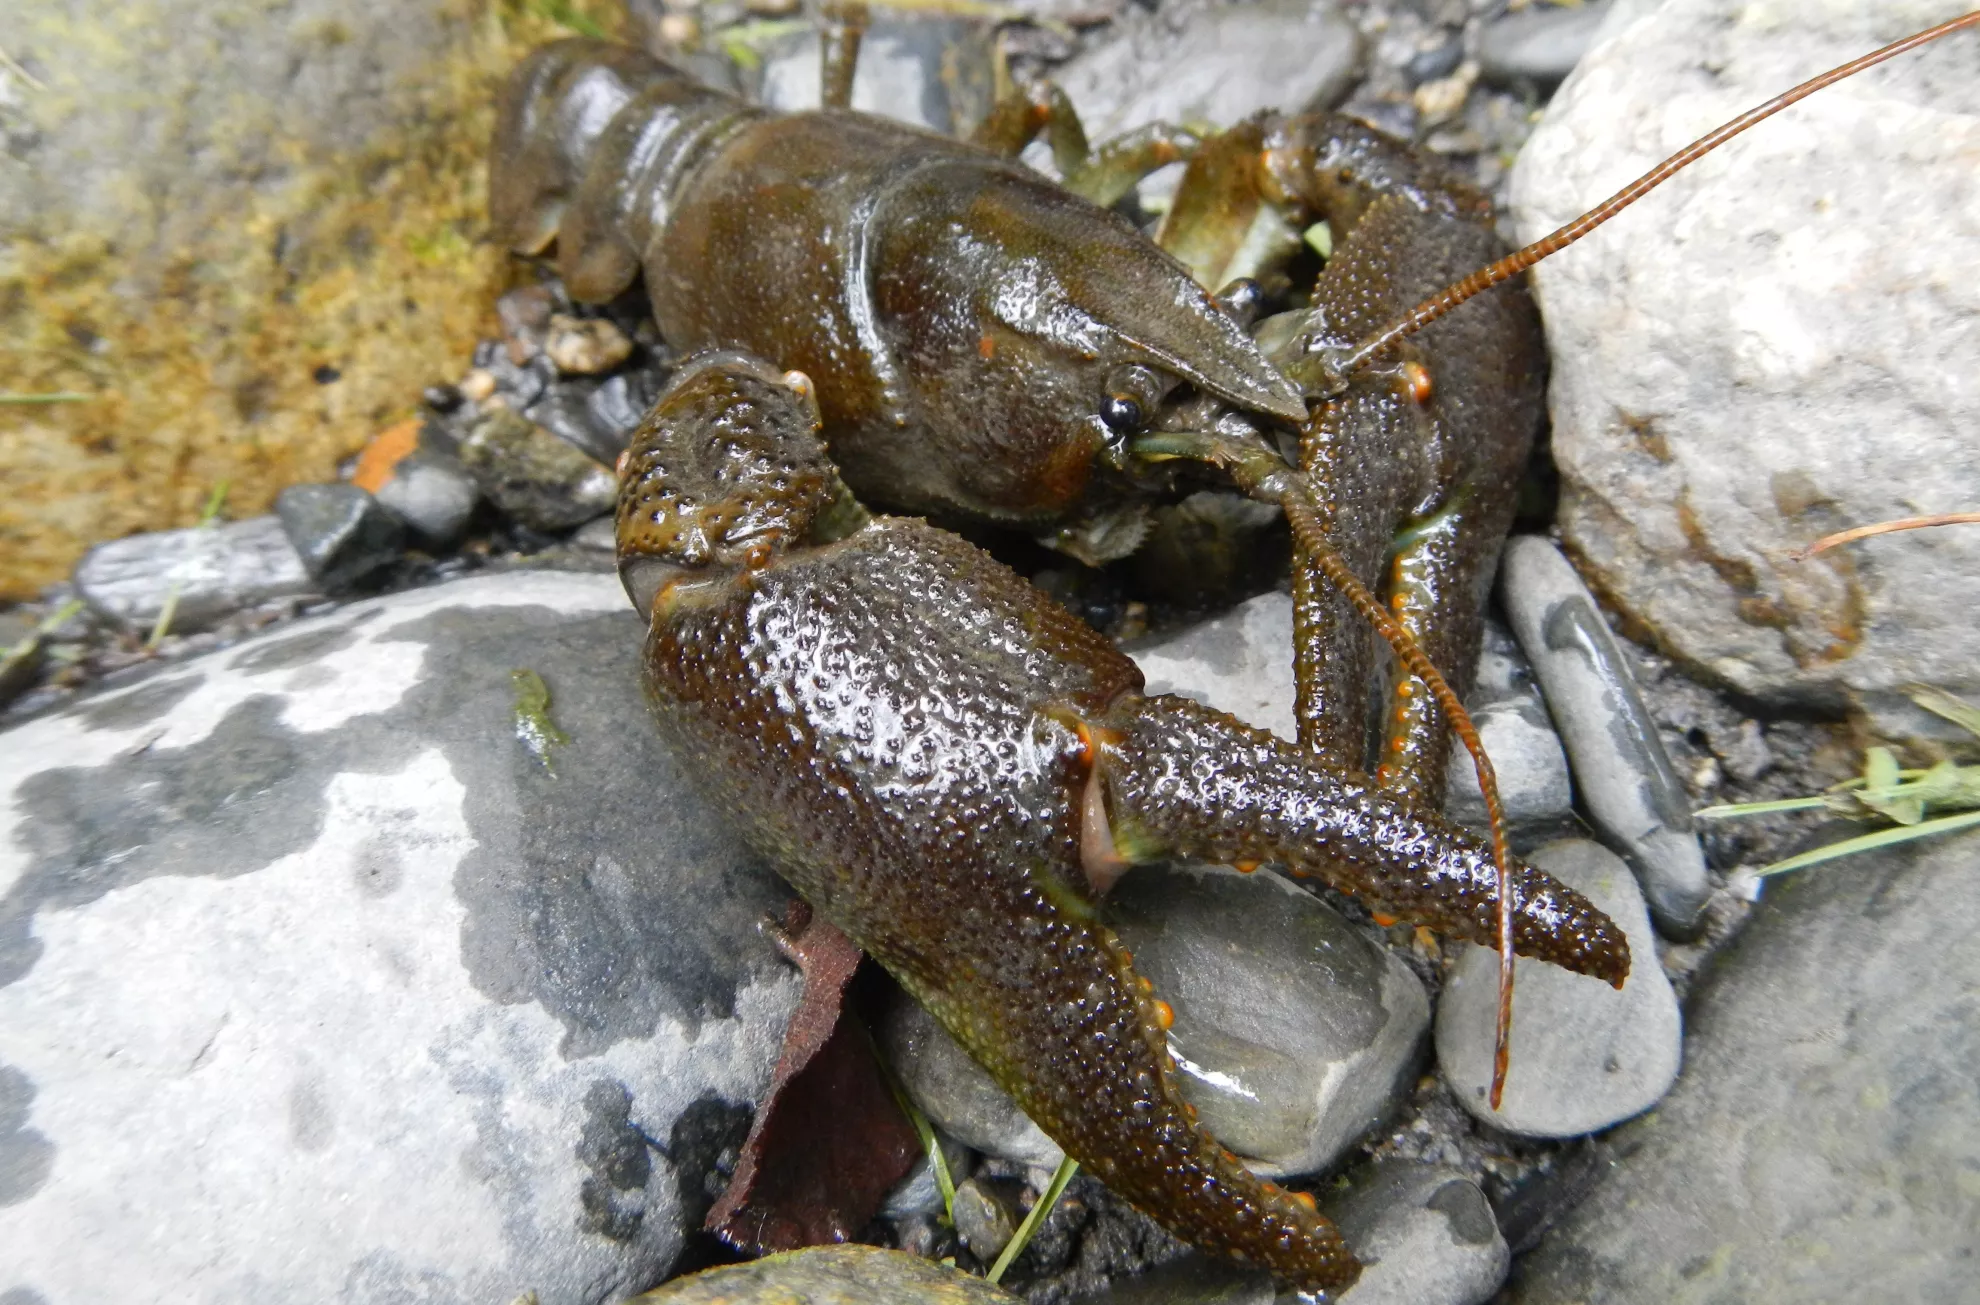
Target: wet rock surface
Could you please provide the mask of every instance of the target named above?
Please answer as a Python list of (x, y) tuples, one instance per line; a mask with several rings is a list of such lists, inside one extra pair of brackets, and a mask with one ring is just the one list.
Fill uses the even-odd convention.
[(983, 1280), (902, 1252), (856, 1245), (813, 1248), (771, 1256), (753, 1262), (709, 1270), (682, 1278), (637, 1299), (655, 1305), (772, 1305), (800, 1300), (810, 1305), (997, 1305), (1019, 1299)]
[(1293, 665), (1287, 650), (1292, 647), (1292, 601), (1288, 594), (1274, 592), (1251, 598), (1229, 612), (1167, 636), (1132, 645), (1129, 650), (1146, 678), (1146, 693), (1188, 696), (1289, 741), (1295, 738)]
[(76, 590), (95, 612), (125, 626), (151, 628), (170, 601), (175, 626), (195, 630), (229, 613), (273, 599), (312, 596), (321, 592), (279, 519), (271, 515), (234, 522), (140, 535), (97, 546), (84, 557), (74, 573)]
[(1414, 1076), (1429, 1022), (1428, 998), (1410, 970), (1310, 893), (1279, 876), (1208, 866), (1141, 867), (1124, 877), (1106, 903), (1104, 917), (1134, 953), (1136, 969), (1175, 1010), (1169, 1041), (1181, 1090), (1212, 1134), (1262, 1172), (1298, 1176), (1321, 1172), (1394, 1111)]
[(373, 572), (391, 564), (400, 553), (405, 531), (400, 519), (364, 489), (349, 483), (291, 485), (277, 498), (276, 513), (298, 555), (318, 585), (332, 594), (346, 589)]
[(1516, 1270), (1517, 1299), (1541, 1305), (1574, 1301), (1769, 1302), (1929, 1301), (1967, 1299), (1980, 1281), (1971, 1230), (1980, 1218), (1980, 1093), (1970, 1068), (1980, 1061), (1980, 1024), (1972, 1017), (1980, 970), (1973, 874), (1980, 859), (1980, 837), (1966, 834), (1791, 874), (1769, 883), (1753, 923), (1714, 960), (1689, 1006), (1685, 1074), (1657, 1111), (1604, 1142), (1598, 1182), (1564, 1207), (1558, 1224)]
[[(1859, 711), (1877, 731), (1899, 739), (1951, 739), (1951, 733), (1902, 698), (1902, 685), (1925, 682), (1970, 695), (1980, 688), (1970, 615), (1980, 603), (1980, 533), (1969, 526), (1896, 534), (1797, 561), (1792, 552), (1839, 528), (1970, 507), (1980, 499), (1980, 393), (1943, 378), (1974, 375), (1975, 284), (1963, 273), (1980, 230), (1967, 187), (1980, 151), (1980, 85), (1973, 42), (1961, 35), (1823, 91), (1659, 192), (1610, 229), (1604, 257), (1547, 261), (1534, 272), (1554, 360), (1550, 400), (1564, 539), (1607, 599), (1695, 671), (1771, 704)], [(1792, 22), (1745, 23), (1735, 0), (1616, 0), (1594, 50), (1562, 88), (1516, 166), (1513, 213), (1523, 240), (1536, 238), (1705, 131), (1806, 77), (1969, 8), (1958, 0), (1796, 10)], [(1903, 394), (1933, 394), (1931, 403), (1892, 402)]]
[(890, 1008), (879, 1030), (879, 1043), (888, 1062), (910, 1099), (942, 1132), (975, 1149), (1000, 1158), (1045, 1168), (1057, 1165), (1064, 1154), (923, 1007), (903, 997)]
[(1669, 759), (1625, 656), (1573, 567), (1548, 539), (1523, 535), (1508, 542), (1499, 586), (1511, 627), (1536, 676), (1566, 748), (1580, 798), (1602, 834), (1628, 857), (1659, 926), (1677, 937), (1695, 935), (1711, 887), (1702, 851), (1692, 827), (1689, 799)]
[(1489, 1103), (1497, 1012), (1499, 961), (1492, 949), (1461, 944), (1440, 997), (1436, 1020), (1436, 1046), (1440, 1070), (1466, 1108), (1491, 1125), (1520, 1135), (1565, 1138), (1598, 1131), (1649, 1109), (1668, 1092), (1680, 1069), (1682, 1032), (1677, 998), (1657, 959), (1656, 939), (1630, 868), (1605, 848), (1585, 840), (1562, 840), (1531, 851), (1526, 859), (1594, 902), (1622, 928), (1631, 948), (1632, 970), (1622, 989), (1521, 957), (1515, 963), (1514, 1014), (1511, 1039), (1512, 1068), (1498, 1110)]
[[(1324, 903), (1281, 877), (1200, 865), (1143, 866), (1124, 878), (1107, 901), (1104, 917), (1135, 955), (1137, 969), (1176, 1013), (1169, 1039), (1181, 1090), (1212, 1134), (1260, 1171), (1281, 1176), (1319, 1173), (1393, 1112), (1413, 1080), (1430, 1019), (1427, 996), (1411, 971)], [(890, 1014), (881, 1039), (907, 1092), (944, 1132), (993, 1155), (1042, 1168), (1056, 1164), (1061, 1153), (929, 1016), (905, 1001)]]
[[(0, 1292), (30, 1291), (51, 1302), (112, 1292), (182, 1299), (388, 1297), (416, 1289), (427, 1300), (602, 1302), (648, 1286), (668, 1270), (771, 1070), (796, 983), (755, 925), (789, 896), (699, 804), (649, 727), (635, 685), (637, 625), (614, 578), (547, 574), (488, 577), (355, 604), (31, 719), (0, 736), (0, 993), (7, 1131)], [(552, 774), (517, 738), (513, 667), (540, 673), (564, 734)], [(113, 1224), (126, 1230), (113, 1257), (94, 1238)], [(137, 1225), (125, 1213), (135, 1191), (151, 1213)]]

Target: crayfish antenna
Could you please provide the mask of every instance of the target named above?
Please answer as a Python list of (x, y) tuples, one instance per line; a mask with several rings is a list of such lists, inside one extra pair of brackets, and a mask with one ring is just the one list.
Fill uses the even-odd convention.
[(1544, 237), (1461, 279), (1376, 332), (1327, 368), (1332, 378), (1331, 393), (1343, 391), (1349, 377), (1401, 340), (1447, 314), (1467, 300), (1523, 272), (1545, 258), (1578, 241), (1699, 158), (1758, 123), (1831, 84), (1959, 30), (1980, 25), (1980, 9), (1902, 39), (1810, 79), (1730, 121), (1678, 151), (1608, 199)]
[(1499, 1109), (1510, 1062), (1510, 1027), (1514, 974), (1513, 881), (1510, 852), (1495, 772), (1476, 729), (1457, 695), (1407, 630), (1389, 614), (1358, 579), (1328, 539), (1317, 512), (1302, 485), (1286, 495), (1281, 505), (1297, 541), (1325, 575), (1387, 642), (1400, 662), (1427, 685), (1472, 759), (1487, 811), (1493, 856), (1497, 872), (1499, 984), (1494, 1063), (1490, 1100), (1493, 1110)]

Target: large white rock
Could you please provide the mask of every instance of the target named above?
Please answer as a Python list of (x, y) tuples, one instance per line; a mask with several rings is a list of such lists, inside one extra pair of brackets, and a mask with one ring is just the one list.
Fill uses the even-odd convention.
[[(532, 1290), (543, 1303), (613, 1301), (659, 1280), (703, 1206), (716, 1149), (737, 1139), (774, 1063), (797, 983), (753, 926), (789, 896), (694, 798), (648, 722), (633, 672), (640, 630), (615, 579), (599, 575), (523, 574), (480, 578), (353, 605), (27, 722), (0, 736), (0, 1298), (58, 1305), (89, 1300), (504, 1302)], [(517, 737), (515, 668), (549, 682), (555, 721), (570, 738), (547, 771)]]
[[(1884, 537), (1797, 562), (1789, 552), (1843, 527), (1980, 505), (1980, 44), (1969, 31), (1823, 91), (1727, 145), (1535, 274), (1554, 357), (1551, 405), (1565, 539), (1598, 589), (1689, 665), (1763, 700), (1851, 706), (1900, 737), (1936, 730), (1898, 691), (1911, 681), (1980, 690), (1980, 528), (1952, 527)], [(1791, 4), (1725, 0), (1618, 0), (1596, 46), (1575, 69), (1520, 157), (1511, 185), (1520, 237), (1533, 240), (1609, 195), (1688, 141), (1809, 76), (1971, 7), (1966, 0), (1823, 0)]]

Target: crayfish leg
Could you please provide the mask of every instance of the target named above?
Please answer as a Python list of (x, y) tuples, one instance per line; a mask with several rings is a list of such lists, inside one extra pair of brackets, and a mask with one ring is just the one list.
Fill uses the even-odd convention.
[(1042, 134), (1049, 145), (1064, 188), (1099, 206), (1112, 207), (1148, 175), (1169, 164), (1189, 159), (1201, 144), (1193, 131), (1166, 123), (1149, 123), (1092, 147), (1071, 99), (1055, 84), (1041, 79), (1003, 94), (971, 137), (972, 142), (1006, 157), (1015, 157)]

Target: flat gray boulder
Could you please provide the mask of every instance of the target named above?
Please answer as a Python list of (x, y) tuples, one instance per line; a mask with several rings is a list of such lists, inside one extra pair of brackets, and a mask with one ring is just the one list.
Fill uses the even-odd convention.
[[(1972, 274), (1980, 233), (1980, 49), (1968, 31), (1824, 90), (1726, 146), (1533, 275), (1549, 329), (1553, 449), (1562, 474), (1561, 533), (1593, 585), (1688, 667), (1771, 704), (1853, 708), (1891, 737), (1946, 737), (1950, 728), (1909, 705), (1902, 687), (1923, 682), (1970, 694), (1980, 688), (1975, 612), (1980, 610), (1980, 528), (1964, 526), (1889, 535), (1797, 561), (1792, 552), (1838, 529), (1924, 514), (1973, 510), (1980, 497), (1979, 281)], [(1519, 238), (1532, 241), (1606, 197), (1696, 137), (1808, 77), (1972, 7), (1963, 0), (1778, 6), (1764, 16), (1740, 0), (1617, 0), (1594, 47), (1573, 71), (1520, 156), (1511, 180)]]
[(1751, 924), (1708, 969), (1687, 1010), (1686, 1071), (1657, 1110), (1603, 1142), (1605, 1176), (1591, 1194), (1574, 1196), (1547, 1238), (1516, 1266), (1515, 1298), (1527, 1305), (1593, 1301), (1671, 1305), (1844, 1305), (1847, 1301), (1946, 1302), (1980, 1299), (1974, 1230), (1980, 1227), (1980, 1026), (1974, 1007), (1980, 988), (1979, 836), (1970, 834), (1846, 859), (1770, 881)]
[[(100, 694), (0, 734), (0, 1247), (0, 1298), (51, 1303), (109, 1299), (508, 1302), (529, 1291), (544, 1305), (614, 1301), (661, 1279), (704, 1209), (720, 1151), (740, 1140), (774, 1062), (798, 982), (754, 928), (789, 892), (734, 843), (653, 733), (634, 674), (641, 629), (614, 578), (525, 572), (478, 578), (355, 604)], [(551, 689), (550, 721), (568, 741), (538, 757), (519, 735), (517, 670), (534, 671)]]

